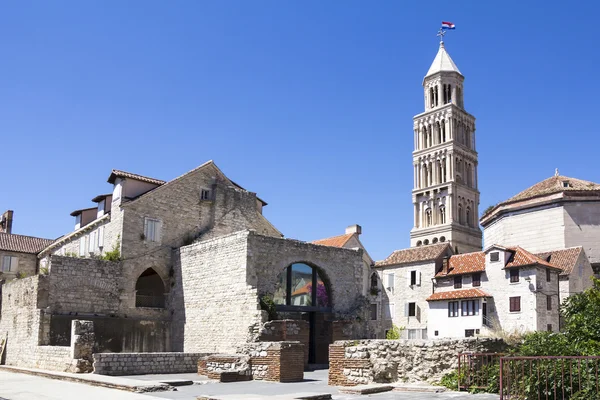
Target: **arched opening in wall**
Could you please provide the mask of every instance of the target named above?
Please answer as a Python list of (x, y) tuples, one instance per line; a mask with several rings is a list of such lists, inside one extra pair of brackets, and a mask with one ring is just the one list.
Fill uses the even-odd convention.
[(442, 205), (439, 209), (440, 222), (441, 224), (445, 224), (446, 222), (446, 218), (445, 207), (443, 206)]
[(442, 243), (446, 241), (446, 240), (445, 236), (441, 236), (440, 238), (440, 242), (442, 242)]
[(431, 209), (427, 209), (426, 212), (426, 226), (428, 227), (432, 225), (432, 213)]
[(422, 245), (422, 241), (418, 240), (420, 241), (417, 241), (416, 246), (418, 247)]
[(471, 211), (470, 207), (467, 207), (466, 210), (466, 223), (468, 226), (472, 226), (471, 217)]
[(165, 286), (163, 281), (153, 268), (148, 268), (141, 274), (136, 283), (136, 307), (159, 308), (165, 308)]
[(375, 293), (378, 292), (378, 278), (377, 273), (374, 272), (371, 276), (370, 281), (370, 287), (371, 293)]
[(463, 208), (461, 204), (458, 205), (458, 209), (459, 223), (462, 225), (464, 225), (464, 212)]
[(428, 245), (429, 244), (429, 240), (427, 239), (425, 239), (423, 243), (424, 245)]
[(433, 238), (432, 240), (432, 244), (434, 244), (438, 243), (438, 238)]
[[(328, 349), (334, 338), (332, 321), (333, 321), (331, 292), (329, 281), (322, 271), (317, 267), (300, 262), (288, 266), (280, 275), (276, 284), (273, 299), (280, 319), (292, 319), (308, 321), (309, 330), (308, 335), (308, 343), (304, 343), (307, 349), (305, 362), (312, 364), (328, 364)], [(371, 284), (373, 281), (373, 276), (371, 276)]]

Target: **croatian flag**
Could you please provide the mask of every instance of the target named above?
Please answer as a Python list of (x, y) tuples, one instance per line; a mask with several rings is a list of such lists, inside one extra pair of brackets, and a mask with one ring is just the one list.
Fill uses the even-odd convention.
[(442, 21), (442, 29), (455, 29), (455, 24), (450, 22)]

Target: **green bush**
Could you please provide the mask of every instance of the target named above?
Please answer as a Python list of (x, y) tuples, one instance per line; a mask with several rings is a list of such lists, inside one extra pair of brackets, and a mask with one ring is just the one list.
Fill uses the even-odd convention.
[(276, 304), (274, 303), (273, 296), (268, 294), (266, 294), (260, 297), (260, 303), (261, 309), (267, 311), (269, 320), (275, 320), (279, 317), (278, 316), (276, 309)]
[(386, 332), (386, 339), (391, 340), (396, 340), (400, 339), (402, 331), (406, 328), (402, 327), (399, 327), (395, 325), (392, 325), (392, 328)]
[(120, 247), (120, 235), (119, 235), (116, 242), (111, 251), (109, 251), (105, 252), (103, 256), (100, 258), (103, 260), (116, 262), (121, 260)]

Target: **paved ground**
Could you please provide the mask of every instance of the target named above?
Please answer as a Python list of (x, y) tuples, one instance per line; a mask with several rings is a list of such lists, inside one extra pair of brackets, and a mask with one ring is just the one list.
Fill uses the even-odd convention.
[(302, 393), (332, 393), (334, 400), (353, 400), (366, 398), (376, 400), (498, 400), (499, 396), (495, 395), (472, 395), (461, 393), (444, 393), (440, 394), (426, 393), (408, 393), (390, 392), (363, 396), (357, 395), (340, 394), (334, 387), (327, 386), (327, 371), (305, 372), (306, 381), (298, 383), (289, 383), (285, 384), (255, 381), (223, 384), (211, 382), (195, 374), (160, 375), (123, 377), (129, 379), (153, 381), (180, 379), (196, 381), (200, 384), (178, 387), (178, 391), (137, 394), (114, 389), (110, 389), (16, 373), (0, 371), (0, 400), (106, 400), (149, 400), (172, 399), (195, 400), (198, 395), (231, 395), (235, 398), (241, 400), (248, 395), (256, 395), (266, 399), (275, 395)]

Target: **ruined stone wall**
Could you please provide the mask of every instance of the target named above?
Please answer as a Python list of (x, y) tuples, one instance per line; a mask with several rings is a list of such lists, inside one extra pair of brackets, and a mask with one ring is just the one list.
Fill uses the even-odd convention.
[(329, 385), (340, 386), (351, 386), (376, 382), (382, 383), (395, 382), (416, 382), (425, 381), (433, 383), (438, 382), (446, 374), (456, 369), (458, 365), (458, 354), (467, 352), (484, 353), (504, 352), (508, 346), (500, 339), (473, 339), (469, 338), (454, 340), (378, 340), (338, 341), (330, 346), (330, 356)]
[[(22, 276), (30, 276), (36, 273), (37, 258), (35, 254), (30, 254), (6, 251), (0, 251), (0, 279), (10, 280), (16, 278), (18, 274)], [(17, 267), (13, 270), (9, 272), (7, 271), (2, 271), (1, 268), (4, 256), (11, 256), (17, 258)]]
[(309, 322), (302, 320), (285, 319), (283, 320), (275, 320), (266, 322), (261, 326), (259, 338), (259, 342), (297, 341), (304, 345), (304, 365), (308, 365), (309, 351), (309, 337), (310, 333)]
[(118, 313), (120, 308), (120, 295), (122, 275), (122, 267), (121, 263), (92, 259), (83, 259), (53, 255), (50, 262), (49, 287), (48, 304), (54, 312), (60, 312), (98, 313), (107, 314)]
[(94, 353), (93, 374), (118, 376), (123, 375), (154, 374), (189, 373), (196, 373), (199, 358), (207, 355), (202, 353), (177, 353), (167, 352), (165, 353)]
[(258, 330), (258, 325), (262, 320), (256, 288), (247, 285), (247, 242), (248, 232), (241, 232), (220, 238), (194, 244), (180, 248), (176, 257), (180, 263), (176, 264), (174, 277), (176, 284), (174, 290), (173, 327), (174, 349), (179, 350), (182, 343), (182, 350), (188, 352), (232, 353), (239, 344), (248, 341), (249, 331), (254, 325)]

